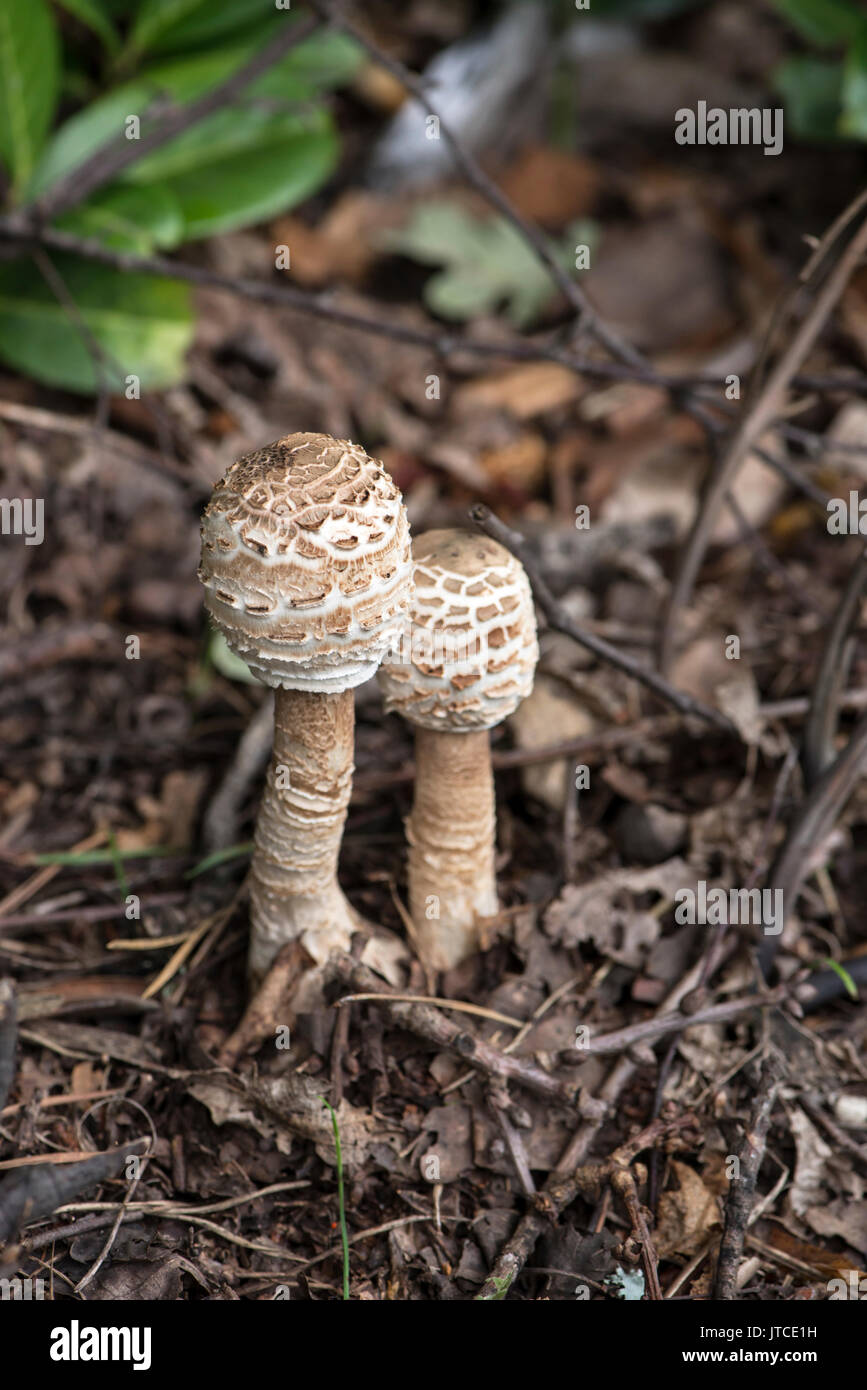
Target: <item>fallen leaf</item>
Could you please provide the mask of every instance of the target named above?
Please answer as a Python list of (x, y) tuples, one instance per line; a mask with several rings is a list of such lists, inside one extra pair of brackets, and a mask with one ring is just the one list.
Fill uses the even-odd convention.
[(672, 1159), (671, 1165), (678, 1182), (677, 1188), (663, 1192), (660, 1196), (658, 1206), (659, 1217), (654, 1237), (655, 1245), (660, 1258), (668, 1258), (677, 1255), (691, 1256), (703, 1247), (709, 1236), (722, 1223), (716, 1194), (706, 1186), (701, 1176), (687, 1165)]

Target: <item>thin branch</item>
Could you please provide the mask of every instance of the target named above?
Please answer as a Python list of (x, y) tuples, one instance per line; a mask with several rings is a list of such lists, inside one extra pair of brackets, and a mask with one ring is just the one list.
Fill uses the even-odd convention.
[(860, 602), (867, 578), (867, 547), (861, 551), (829, 627), (813, 688), (809, 715), (804, 727), (802, 755), (805, 779), (808, 789), (813, 787), (834, 756), (834, 737), (838, 720), (839, 697), (847, 676), (854, 648), (852, 633), (860, 614)]
[[(801, 885), (810, 868), (811, 858), (816, 846), (821, 844), (867, 766), (867, 713), (857, 723), (846, 745), (819, 779), (792, 822), (788, 834), (769, 875), (769, 887), (772, 891), (781, 890), (784, 907), (784, 920), (788, 919), (794, 909)], [(767, 980), (781, 939), (777, 936), (765, 936), (759, 950), (759, 964)]]
[(684, 392), (686, 379), (657, 372), (649, 363), (639, 366), (584, 357), (549, 342), (471, 337), (465, 334), (424, 329), (348, 309), (336, 304), (332, 292), (314, 293), (284, 283), (230, 276), (209, 268), (158, 255), (146, 255), (118, 249), (55, 227), (41, 226), (22, 210), (0, 217), (0, 240), (19, 244), (24, 251), (36, 246), (81, 256), (119, 270), (174, 278), (190, 284), (212, 289), (321, 318), (348, 329), (375, 335), (427, 350), (444, 359), (462, 354), (525, 362), (550, 361), (593, 379), (635, 382), (655, 386), (679, 396)]
[(551, 1102), (573, 1106), (579, 1085), (555, 1079), (530, 1059), (512, 1056), (500, 1051), (431, 1005), (390, 1001), (388, 996), (395, 992), (370, 970), (349, 956), (337, 953), (329, 958), (327, 969), (332, 975), (354, 991), (374, 994), (379, 997), (396, 1023), (441, 1048), (452, 1052), (489, 1077), (505, 1081), (515, 1081)]
[(543, 232), (523, 216), (503, 191), (485, 172), (475, 158), (455, 135), (430, 97), (423, 80), (397, 60), (386, 54), (330, 0), (307, 0), (315, 11), (348, 34), (360, 45), (408, 91), (425, 112), (437, 118), (441, 135), (450, 149), (455, 163), (471, 186), (513, 226), (549, 272), (557, 286), (580, 317), (581, 325), (619, 361), (641, 368), (647, 365), (644, 358), (601, 320), (581, 288), (564, 270), (555, 257)]
[(740, 734), (731, 721), (719, 711), (672, 685), (660, 675), (648, 669), (602, 639), (580, 627), (551, 593), (523, 537), (500, 521), (484, 504), (471, 508), (470, 517), (480, 529), (511, 551), (520, 560), (528, 575), (537, 601), (551, 626), (567, 635), (605, 661), (637, 680), (661, 699), (677, 708), (681, 713), (694, 715), (736, 738), (740, 738)]
[(792, 993), (788, 986), (780, 986), (765, 995), (754, 994), (738, 999), (724, 1001), (692, 1014), (684, 1012), (663, 1015), (591, 1039), (574, 1054), (582, 1058), (620, 1053), (638, 1044), (647, 1044), (667, 1035), (700, 1025), (731, 1021), (754, 1009), (774, 1008), (784, 1002)]
[(738, 1156), (740, 1169), (731, 1182), (726, 1203), (725, 1224), (719, 1255), (713, 1297), (718, 1300), (729, 1300), (733, 1298), (759, 1172), (764, 1154), (771, 1117), (781, 1078), (779, 1065), (771, 1058), (750, 1115)]
[(745, 459), (780, 412), (792, 378), (814, 344), (867, 248), (867, 218), (842, 254), (790, 344), (772, 371), (760, 395), (736, 432), (719, 466), (711, 477), (678, 570), (671, 593), (663, 627), (661, 646), (661, 667), (666, 671), (672, 659), (677, 618), (688, 603), (723, 500)]
[[(69, 254), (74, 254), (118, 270), (162, 276), (325, 320), (352, 331), (383, 337), (428, 351), (446, 362), (464, 356), (516, 362), (552, 362), (591, 380), (641, 383), (667, 392), (679, 408), (688, 409), (684, 402), (694, 384), (722, 387), (725, 379), (690, 375), (681, 376), (662, 373), (649, 363), (638, 366), (596, 358), (586, 358), (549, 341), (472, 337), (465, 334), (426, 329), (348, 309), (336, 304), (331, 292), (315, 293), (294, 286), (260, 279), (230, 277), (209, 268), (158, 255), (147, 256), (114, 248), (54, 227), (42, 227), (22, 212), (0, 216), (0, 242), (18, 243), (24, 251), (40, 246)], [(752, 453), (824, 510), (828, 498), (814, 483), (786, 461), (776, 457), (763, 448), (755, 447)], [(719, 435), (726, 433), (726, 424), (703, 412), (701, 422), (706, 431)], [(867, 382), (860, 388), (867, 394)]]

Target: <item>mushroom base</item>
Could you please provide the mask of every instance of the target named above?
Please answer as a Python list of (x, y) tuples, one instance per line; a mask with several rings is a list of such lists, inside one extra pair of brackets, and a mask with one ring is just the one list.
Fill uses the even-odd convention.
[(416, 775), (414, 804), (407, 822), (410, 912), (416, 929), (419, 957), (427, 967), (439, 970), (453, 968), (480, 948), (480, 929), (477, 919), (494, 915), (497, 910), (494, 852), (495, 838), (495, 801), (488, 730), (457, 733), (416, 729)]
[(347, 950), (356, 927), (351, 909), (336, 881), (336, 868), (352, 784), (354, 731), (354, 700), (352, 691), (331, 694), (278, 690), (275, 695), (275, 720), (273, 750), (257, 822), (251, 872), (251, 935), (247, 968), (252, 988), (257, 987), (282, 945), (298, 938), (315, 961), (322, 963), (333, 949)]

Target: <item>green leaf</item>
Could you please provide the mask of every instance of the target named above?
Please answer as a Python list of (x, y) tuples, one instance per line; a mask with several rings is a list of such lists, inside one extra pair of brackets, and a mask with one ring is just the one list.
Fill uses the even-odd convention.
[[(151, 1), (140, 13), (133, 35), (135, 46), (156, 53), (178, 52), (202, 48), (269, 20), (273, 28), (278, 24), (294, 22), (296, 15), (288, 13), (277, 15), (274, 0), (223, 0), (215, 4), (210, 0), (194, 0), (181, 6), (182, 12), (173, 14), (169, 21), (158, 28), (156, 14), (151, 18), (145, 15), (145, 10), (161, 8)], [(165, 18), (169, 19), (169, 8), (163, 4)], [(139, 36), (143, 30), (147, 42), (143, 45)]]
[(83, 205), (72, 210), (57, 220), (56, 226), (79, 236), (100, 241), (108, 247), (147, 256), (156, 248), (163, 250), (174, 248), (184, 237), (184, 220), (180, 205), (172, 192), (165, 186), (156, 183), (144, 188), (117, 184), (97, 193)]
[[(425, 284), (424, 297), (430, 308), (445, 318), (460, 320), (496, 310), (504, 301), (511, 321), (520, 328), (531, 322), (551, 297), (554, 287), (549, 273), (510, 222), (496, 218), (478, 219), (454, 203), (439, 201), (417, 206), (405, 228), (384, 235), (380, 244), (420, 262), (445, 267)], [(588, 224), (577, 224), (571, 228), (564, 244), (554, 250), (565, 269), (574, 264), (574, 244), (592, 240)]]
[(858, 1001), (860, 997), (857, 985), (849, 971), (841, 964), (837, 961), (831, 958), (826, 958), (821, 963), (838, 975), (842, 982), (846, 991), (853, 1000)]
[(60, 6), (99, 37), (108, 53), (114, 55), (119, 49), (120, 44), (116, 28), (100, 0), (56, 0)]
[[(146, 115), (160, 96), (178, 103), (189, 103), (222, 82), (261, 46), (261, 35), (245, 43), (159, 65), (87, 106), (62, 125), (49, 143), (26, 192), (33, 199), (46, 193), (52, 184), (124, 131), (127, 116), (139, 115), (143, 138), (153, 118)], [(286, 56), (227, 111), (217, 114), (224, 122), (243, 119), (251, 100), (279, 101), (281, 110), (310, 101), (321, 91), (346, 79), (358, 63), (358, 48), (336, 35), (313, 36)], [(148, 177), (160, 177), (161, 160), (171, 158), (176, 145), (186, 143), (206, 147), (212, 138), (205, 121), (160, 150), (151, 164)]]
[[(193, 327), (188, 288), (177, 281), (118, 271), (71, 256), (57, 255), (52, 259), (89, 330), (111, 360), (102, 369), (110, 389), (122, 389), (125, 375), (136, 374), (144, 388), (156, 389), (173, 384), (183, 377), (184, 355), (192, 339)], [(99, 389), (100, 374), (80, 330), (64, 307), (59, 304), (36, 267), (24, 260), (0, 265), (0, 357), (7, 364), (47, 384), (82, 393), (92, 393)]]
[(253, 94), (283, 100), (310, 100), (318, 94), (345, 85), (353, 78), (364, 60), (364, 52), (351, 38), (339, 32), (316, 32), (301, 45), (287, 53), (282, 60), (267, 72), (251, 89)]
[(819, 46), (832, 47), (853, 40), (864, 23), (864, 10), (852, 0), (773, 0), (774, 6), (790, 23), (804, 39)]
[(19, 0), (0, 0), (0, 155), (11, 173), (16, 193), (26, 184), (34, 167), (52, 120), (59, 91), (59, 47), (54, 18), (45, 0), (29, 0), (25, 5)]
[(253, 684), (260, 684), (245, 661), (232, 650), (222, 633), (215, 629), (210, 631), (205, 659), (217, 671), (227, 678)]
[(841, 133), (863, 139), (867, 139), (867, 24), (865, 24), (856, 40), (851, 47), (845, 62), (843, 74), (843, 113), (840, 124)]
[(207, 0), (142, 0), (130, 36), (128, 48), (138, 53), (144, 52), (153, 46), (163, 35), (205, 3)]
[(786, 124), (793, 134), (802, 139), (813, 141), (833, 140), (838, 138), (843, 89), (843, 65), (834, 59), (822, 59), (804, 55), (791, 57), (777, 66), (773, 75), (773, 85), (785, 102)]
[(254, 842), (240, 842), (234, 845), (215, 851), (200, 861), (184, 875), (185, 879), (191, 880), (224, 863), (240, 857), (249, 857), (254, 849)]
[(254, 109), (220, 112), (129, 171), (129, 179), (137, 184), (149, 184), (152, 179), (165, 184), (179, 204), (184, 221), (184, 240), (197, 239), (233, 230), (267, 219), (293, 206), (319, 188), (336, 166), (339, 146), (331, 119), (325, 110), (305, 117), (275, 116)]

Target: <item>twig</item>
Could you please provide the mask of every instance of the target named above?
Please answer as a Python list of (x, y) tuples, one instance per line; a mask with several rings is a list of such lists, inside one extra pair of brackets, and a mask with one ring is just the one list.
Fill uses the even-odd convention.
[(754, 1009), (774, 1008), (785, 1002), (793, 994), (790, 986), (780, 986), (765, 994), (752, 994), (740, 999), (728, 1000), (694, 1013), (675, 1013), (664, 1015), (605, 1034), (594, 1039), (590, 1038), (585, 1046), (575, 1050), (574, 1056), (582, 1060), (586, 1057), (617, 1054), (639, 1044), (647, 1044), (667, 1035), (701, 1024), (726, 1022)]
[[(139, 1161), (123, 1201), (119, 1206), (116, 1218), (104, 1243), (95, 1260), (75, 1286), (75, 1292), (80, 1293), (95, 1277), (108, 1255), (115, 1240), (125, 1212), (128, 1208), (149, 1159), (157, 1143), (157, 1132), (149, 1112), (135, 1100), (128, 1096), (122, 1098), (124, 1103), (133, 1107), (144, 1115), (151, 1132), (151, 1138), (145, 1153), (139, 1156)], [(86, 1119), (98, 1108), (112, 1104), (116, 1098), (112, 1097), (99, 1101), (88, 1110), (79, 1123), (83, 1125)]]
[(494, 1082), (491, 1087), (488, 1096), (490, 1108), (500, 1128), (525, 1196), (533, 1196), (536, 1190), (523, 1141), (520, 1134), (509, 1118), (508, 1111), (510, 1100), (504, 1083)]
[[(576, 1191), (571, 1175), (584, 1162), (610, 1110), (635, 1074), (637, 1063), (625, 1055), (615, 1064), (599, 1088), (597, 1114), (583, 1121), (571, 1137), (535, 1206), (523, 1216), (512, 1236), (506, 1241), (491, 1270), (479, 1297), (488, 1299), (503, 1298), (523, 1268), (546, 1224), (546, 1216), (542, 1204), (547, 1197), (553, 1205), (555, 1217), (573, 1200)], [(657, 1011), (660, 1017), (678, 1008), (681, 1002), (697, 985), (702, 967), (697, 963), (672, 989)]]
[(0, 983), (0, 1113), (3, 1110), (15, 1075), (15, 1066), (17, 1035), (17, 1014), (15, 994), (11, 980), (2, 979)]
[(330, 292), (313, 293), (291, 285), (264, 280), (229, 276), (200, 265), (156, 255), (147, 256), (113, 248), (98, 241), (34, 222), (24, 211), (0, 216), (0, 240), (20, 244), (24, 250), (37, 246), (78, 255), (119, 270), (163, 276), (325, 319), (345, 328), (383, 337), (431, 351), (443, 359), (462, 354), (526, 362), (553, 361), (587, 377), (618, 381), (635, 381), (657, 386), (679, 397), (685, 389), (682, 378), (660, 373), (649, 364), (641, 366), (584, 357), (548, 342), (476, 337), (460, 333), (417, 328), (390, 318), (378, 317), (339, 306)]
[(532, 223), (526, 220), (500, 187), (487, 175), (475, 158), (455, 135), (430, 97), (424, 82), (401, 63), (383, 52), (362, 29), (356, 27), (332, 0), (308, 0), (314, 10), (350, 35), (361, 46), (408, 91), (425, 112), (436, 117), (441, 135), (450, 149), (455, 163), (471, 186), (512, 225), (548, 271), (558, 288), (579, 316), (582, 327), (620, 361), (642, 369), (647, 365), (643, 357), (600, 319), (581, 288), (564, 270), (553, 254), (544, 233)]
[(739, 1171), (731, 1181), (725, 1211), (725, 1222), (715, 1277), (714, 1299), (727, 1301), (733, 1297), (758, 1176), (764, 1154), (771, 1117), (781, 1078), (780, 1069), (774, 1058), (769, 1058), (738, 1155)]
[[(183, 467), (179, 462), (148, 448), (122, 432), (103, 426), (99, 432), (100, 442), (107, 451), (119, 453), (185, 487), (196, 500), (209, 494), (210, 486)], [(89, 417), (73, 415), (10, 401), (0, 401), (0, 420), (5, 420), (36, 431), (86, 438), (93, 436), (94, 422)]]
[(655, 1272), (656, 1262), (646, 1224), (638, 1203), (634, 1183), (624, 1183), (620, 1177), (643, 1149), (652, 1145), (665, 1135), (694, 1122), (694, 1117), (688, 1114), (669, 1119), (657, 1119), (611, 1154), (607, 1160), (591, 1164), (564, 1162), (572, 1147), (536, 1197), (532, 1209), (523, 1219), (501, 1253), (491, 1273), (476, 1297), (476, 1301), (500, 1301), (505, 1297), (529, 1257), (539, 1235), (549, 1221), (556, 1220), (580, 1192), (596, 1193), (606, 1181), (619, 1189), (621, 1196), (628, 1196), (627, 1207), (645, 1255), (645, 1266), (653, 1297), (661, 1297)]
[(92, 1186), (116, 1175), (133, 1148), (142, 1141), (136, 1139), (118, 1149), (67, 1165), (43, 1164), (14, 1173), (0, 1184), (0, 1244), (8, 1240), (18, 1229), (52, 1214), (57, 1208), (74, 1196)]
[(602, 639), (580, 627), (552, 594), (522, 536), (504, 524), (483, 504), (478, 504), (470, 510), (470, 517), (479, 528), (515, 554), (526, 570), (539, 605), (552, 627), (566, 634), (605, 661), (639, 681), (661, 699), (677, 708), (681, 713), (694, 715), (739, 739), (740, 735), (730, 720), (719, 711), (671, 685), (664, 677), (648, 669)]
[(366, 967), (347, 955), (338, 952), (330, 958), (327, 968), (331, 975), (355, 991), (368, 993), (379, 997), (396, 1023), (437, 1046), (452, 1052), (489, 1077), (515, 1081), (551, 1101), (568, 1106), (574, 1105), (577, 1086), (557, 1079), (529, 1060), (507, 1055), (480, 1039), (435, 1008), (427, 1004), (392, 1002), (388, 997), (394, 992)]
[[(276, 1024), (287, 1021), (287, 1001), (303, 971), (313, 962), (299, 941), (294, 940), (285, 944), (280, 950), (258, 989), (250, 1001), (238, 1025), (222, 1047), (219, 1056), (219, 1065), (232, 1070), (238, 1060), (266, 1037), (273, 1034)], [(294, 1022), (294, 1014), (289, 1021)]]
[(655, 1301), (661, 1300), (662, 1296), (657, 1267), (658, 1261), (647, 1223), (646, 1217), (639, 1198), (635, 1177), (627, 1167), (619, 1166), (611, 1173), (610, 1182), (612, 1190), (620, 1196), (629, 1213), (635, 1239), (640, 1243), (642, 1257), (650, 1300)]
[[(790, 825), (789, 831), (769, 874), (770, 891), (781, 890), (785, 921), (794, 909), (802, 882), (808, 871), (814, 846), (821, 844), (854, 788), (867, 763), (867, 713), (858, 721), (847, 744), (815, 785)], [(765, 937), (759, 949), (759, 963), (765, 978), (769, 977), (780, 939), (779, 935)]]
[(202, 840), (205, 854), (210, 855), (229, 846), (237, 840), (241, 806), (250, 786), (263, 770), (271, 749), (273, 734), (273, 698), (269, 693), (253, 716), (240, 739), (232, 762), (210, 802), (203, 821)]
[(867, 577), (867, 547), (861, 551), (829, 627), (811, 695), (810, 711), (804, 728), (802, 756), (805, 780), (808, 790), (813, 787), (834, 758), (834, 742), (840, 693), (850, 666), (853, 646), (850, 636), (860, 614), (860, 601)]
[(668, 670), (673, 653), (676, 624), (681, 610), (688, 605), (698, 572), (724, 497), (731, 487), (744, 460), (780, 411), (791, 379), (811, 349), (867, 248), (867, 219), (865, 219), (829, 275), (815, 302), (769, 377), (761, 393), (736, 432), (719, 467), (711, 478), (682, 558), (672, 589), (664, 621), (661, 644), (661, 667)]
[[(122, 902), (110, 905), (96, 906), (81, 905), (44, 913), (38, 912), (4, 915), (2, 922), (4, 932), (15, 930), (18, 935), (40, 932), (44, 927), (68, 921), (86, 921), (90, 923), (111, 920), (120, 920), (124, 918), (125, 908)], [(147, 896), (149, 910), (183, 901), (188, 895), (180, 890)], [(142, 949), (148, 949), (148, 940), (144, 937), (140, 943)]]

